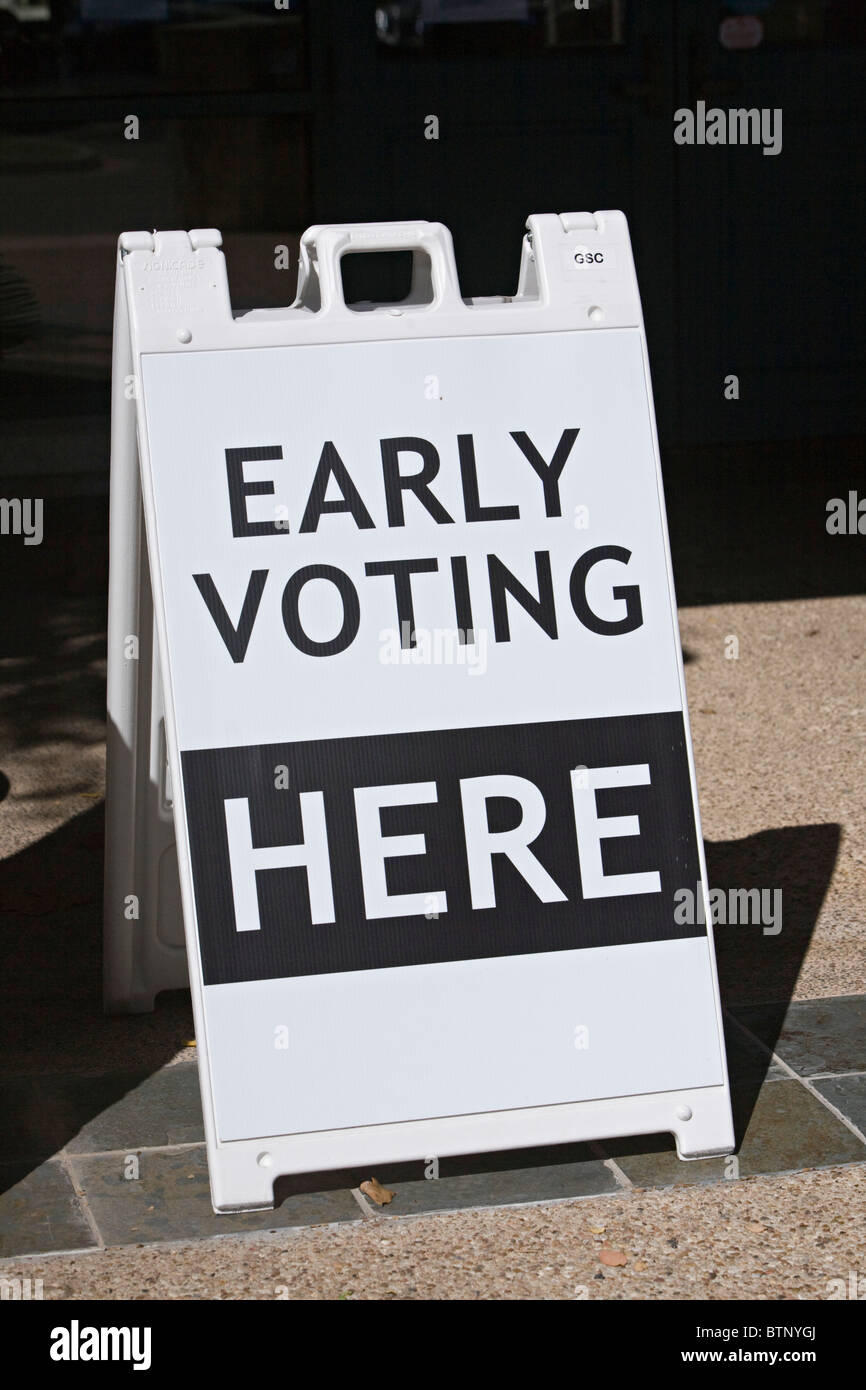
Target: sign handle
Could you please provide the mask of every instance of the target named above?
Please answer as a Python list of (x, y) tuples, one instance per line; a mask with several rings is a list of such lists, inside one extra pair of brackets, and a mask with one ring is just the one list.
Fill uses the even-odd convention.
[(355, 252), (388, 252), (409, 250), (413, 252), (412, 287), (406, 303), (430, 311), (467, 309), (460, 294), (451, 234), (443, 224), (420, 221), (311, 227), (301, 237), (298, 294), (294, 307), (308, 308), (318, 313), (346, 315), (350, 311), (344, 301), (340, 263), (343, 255)]

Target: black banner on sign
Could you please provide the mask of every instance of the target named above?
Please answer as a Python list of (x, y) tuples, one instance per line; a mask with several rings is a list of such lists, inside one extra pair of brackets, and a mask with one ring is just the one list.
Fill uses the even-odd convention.
[(206, 985), (678, 939), (706, 934), (704, 925), (675, 922), (675, 891), (700, 879), (682, 712), (638, 716), (400, 734), (184, 752), (182, 765), (204, 981)]

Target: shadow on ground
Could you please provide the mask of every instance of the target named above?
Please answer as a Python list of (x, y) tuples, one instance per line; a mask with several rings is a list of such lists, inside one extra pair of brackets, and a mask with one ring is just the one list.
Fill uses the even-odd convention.
[[(20, 1078), (31, 1099), (21, 1095), (19, 1122), (39, 1136), (31, 1156), (36, 1164), (65, 1145), (82, 1126), (121, 1096), (130, 1084), (121, 1073), (149, 1074), (158, 1071), (194, 1036), (190, 998), (186, 990), (160, 996), (154, 1014), (107, 1018), (102, 1011), (102, 905), (104, 809), (101, 804), (0, 863), (0, 1012), (2, 1016), (1, 1076)], [(92, 1104), (88, 1104), (86, 1087), (79, 1087), (74, 1117), (44, 1123), (45, 1117), (28, 1111), (41, 1105), (38, 1078), (63, 1075), (92, 1079)]]
[[(29, 1078), (74, 1074), (93, 1083), (76, 1087), (75, 1111), (47, 1126), (33, 1116), (33, 1129), (41, 1135), (33, 1166), (69, 1142), (80, 1128), (121, 1097), (134, 1081), (163, 1067), (193, 1035), (189, 995), (184, 991), (160, 996), (154, 1014), (106, 1018), (101, 1009), (101, 901), (104, 816), (101, 804), (0, 864), (0, 952), (3, 962), (2, 1009), (5, 1035), (1, 1066), (6, 1077)], [(769, 1034), (760, 1040), (772, 1051), (835, 863), (840, 837), (838, 826), (820, 825), (766, 831), (741, 841), (707, 844), (709, 884), (719, 889), (772, 885), (783, 890), (783, 929), (777, 936), (765, 936), (760, 925), (716, 927), (716, 945), (724, 1004), (771, 1003)], [(745, 1130), (767, 1068), (750, 1057), (744, 1075), (737, 1072), (740, 1049), (729, 1046), (740, 1134)], [(453, 1175), (538, 1165), (539, 1153), (476, 1155), (443, 1160), (444, 1170)], [(327, 1191), (347, 1184), (347, 1174), (330, 1172), (279, 1180), (280, 1199), (298, 1192)], [(561, 1146), (547, 1162), (577, 1162), (586, 1157), (586, 1146)], [(18, 1098), (26, 1124), (28, 1105), (39, 1106), (37, 1085)], [(417, 1179), (417, 1163), (405, 1167)], [(404, 1171), (399, 1165), (392, 1172), (397, 1181)]]

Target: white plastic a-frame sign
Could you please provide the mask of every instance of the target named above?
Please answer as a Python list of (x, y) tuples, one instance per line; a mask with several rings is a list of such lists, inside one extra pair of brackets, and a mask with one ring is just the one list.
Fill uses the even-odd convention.
[[(646, 1132), (673, 1131), (682, 1158), (731, 1150), (733, 1135), (708, 911), (684, 922), (677, 890), (706, 882), (644, 334), (627, 226), (620, 212), (530, 217), (516, 297), (463, 301), (446, 228), (428, 222), (313, 228), (303, 236), (298, 296), (292, 308), (232, 315), (217, 232), (128, 234), (120, 238), (117, 365), (115, 461), (110, 693), (115, 727), (110, 791), (107, 941), (110, 1006), (140, 1008), (181, 971), (173, 909), (172, 805), (214, 1208), (267, 1208), (278, 1174)], [(343, 302), (340, 258), (357, 251), (413, 250), (413, 289), (402, 304), (351, 309)], [(143, 507), (158, 652), (151, 660), (147, 575), (138, 562), (139, 505)], [(142, 493), (135, 486), (130, 419), (136, 419)], [(141, 638), (137, 663), (122, 648), (130, 632)]]

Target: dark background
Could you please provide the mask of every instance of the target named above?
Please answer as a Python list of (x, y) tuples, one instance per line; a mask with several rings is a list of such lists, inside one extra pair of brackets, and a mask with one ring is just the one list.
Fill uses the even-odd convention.
[[(729, 6), (692, 0), (591, 0), (585, 13), (568, 0), (442, 0), (380, 6), (361, 0), (286, 0), (287, 10), (261, 0), (0, 0), (0, 176), (0, 377), (5, 495), (63, 497), (73, 530), (92, 543), (45, 546), (36, 566), (52, 582), (104, 584), (111, 326), (116, 238), (124, 230), (218, 226), (223, 234), (234, 309), (285, 304), (294, 298), (298, 234), (313, 222), (429, 218), (451, 227), (464, 295), (513, 293), (525, 219), (530, 213), (622, 208), (629, 218), (646, 317), (681, 602), (850, 592), (863, 586), (863, 541), (825, 533), (826, 501), (866, 485), (858, 384), (863, 314), (863, 145), (865, 6), (856, 0), (758, 0)], [(673, 139), (675, 109), (707, 105), (782, 108), (783, 146), (775, 157), (754, 146), (677, 146)], [(388, 271), (366, 266), (348, 289), (358, 298), (394, 295)], [(757, 48), (730, 49), (731, 29), (744, 10), (764, 26)], [(724, 378), (739, 376), (739, 400), (724, 399)], [(275, 269), (275, 246), (289, 247), (290, 269)], [(439, 140), (424, 138), (428, 115), (439, 117)], [(125, 139), (129, 115), (138, 117), (138, 140)], [(457, 17), (469, 11), (479, 22), (424, 22)]]
[[(0, 0), (0, 496), (45, 499), (45, 542), (37, 548), (0, 536), (0, 707), (15, 754), (28, 753), (28, 802), (43, 799), (49, 835), (13, 815), (0, 884), (5, 1066), (28, 1072), (159, 1069), (191, 1034), (188, 996), (177, 993), (135, 1023), (100, 1018), (102, 811), (93, 771), (104, 737), (111, 334), (117, 236), (123, 231), (217, 226), (223, 233), (234, 308), (287, 304), (294, 298), (298, 236), (310, 223), (427, 218), (450, 226), (464, 295), (514, 292), (524, 223), (530, 213), (622, 208), (629, 219), (647, 324), (678, 597), (684, 605), (863, 592), (866, 536), (826, 533), (827, 500), (866, 490), (861, 377), (864, 255), (863, 128), (866, 5), (860, 0), (748, 0), (735, 6), (696, 0), (591, 0), (583, 13), (569, 0), (526, 0), (522, 19), (483, 22), (493, 0), (462, 0), (480, 22), (424, 24), (410, 4), (377, 7), (369, 0), (293, 0), (285, 11), (270, 0)], [(841, 827), (816, 808), (808, 822), (708, 845), (711, 884), (782, 884), (787, 921), (780, 939), (719, 934), (716, 947), (725, 1002), (789, 1000), (839, 851)], [(774, 158), (753, 147), (687, 147), (674, 144), (674, 111), (696, 104), (782, 109), (783, 148)], [(394, 294), (392, 280), (368, 266), (352, 289), (359, 299)], [(425, 0), (426, 14), (455, 17), (456, 0)], [(728, 48), (738, 20), (757, 47)], [(724, 377), (739, 376), (739, 401), (724, 400)], [(772, 1047), (785, 1009), (781, 1003), (765, 1031)], [(439, 117), (439, 140), (424, 139), (428, 115)], [(278, 246), (289, 247), (290, 269), (274, 268)], [(49, 1155), (77, 1128), (77, 1120), (47, 1145)], [(129, 115), (138, 118), (138, 140), (125, 139)], [(0, 772), (0, 801), (11, 791)]]

